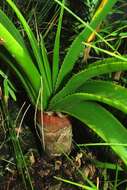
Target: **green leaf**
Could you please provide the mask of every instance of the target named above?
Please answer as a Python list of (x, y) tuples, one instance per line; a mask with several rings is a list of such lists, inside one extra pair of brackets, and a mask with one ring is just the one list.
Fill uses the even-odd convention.
[[(56, 35), (54, 46), (53, 53), (53, 70), (52, 74), (53, 82), (53, 88), (54, 90), (55, 86), (57, 79), (59, 68), (59, 56), (60, 40), (60, 36), (62, 25), (62, 20), (64, 11), (64, 7), (61, 7), (61, 11), (60, 13), (58, 25)], [(64, 5), (65, 1), (66, 0), (62, 0), (62, 4)]]
[(114, 170), (118, 169), (118, 171), (123, 171), (123, 169), (117, 164), (115, 164), (107, 162), (103, 162), (96, 160), (92, 160), (92, 162), (97, 168), (101, 168), (105, 169)]
[(111, 51), (106, 50), (102, 48), (96, 46), (91, 43), (82, 42), (84, 45), (90, 48), (94, 48), (94, 49), (98, 55), (99, 51), (106, 54), (116, 58), (120, 60), (118, 61), (127, 61), (127, 57), (126, 59), (123, 55), (122, 57), (118, 52), (117, 54)]
[(86, 69), (73, 76), (61, 91), (54, 96), (51, 101), (51, 105), (52, 104), (56, 102), (62, 98), (77, 91), (77, 89), (83, 85), (88, 80), (96, 76), (97, 76), (108, 73), (119, 71), (127, 70), (127, 62), (119, 62), (115, 61), (117, 62), (106, 63), (101, 65), (102, 64), (96, 65), (94, 66)]
[(40, 52), (39, 47), (37, 43), (37, 40), (36, 40), (34, 35), (32, 31), (27, 23), (25, 19), (22, 15), (21, 13), (16, 6), (12, 0), (6, 0), (6, 1), (12, 8), (15, 12), (19, 20), (23, 26), (25, 31), (26, 31), (28, 37), (32, 48), (33, 50), (33, 52), (37, 61), (38, 65), (39, 69), (40, 67), (40, 73), (43, 69), (43, 65)]
[(6, 103), (8, 102), (9, 94), (8, 88), (8, 84), (7, 79), (4, 79), (3, 85), (4, 87), (4, 99)]
[[(78, 90), (81, 94), (82, 92), (90, 94), (94, 96), (95, 94), (95, 99), (96, 101), (96, 97), (101, 103), (101, 101), (110, 105), (120, 110), (125, 113), (127, 113), (127, 88), (122, 87), (119, 85), (117, 85), (112, 82), (96, 80), (90, 80), (92, 81), (87, 81), (83, 86), (78, 89)], [(91, 97), (92, 99), (92, 96)]]
[[(84, 123), (102, 138), (105, 142), (110, 143), (114, 143), (118, 144), (118, 143), (122, 144), (120, 143), (124, 144), (120, 146), (116, 145), (111, 145), (111, 147), (119, 156), (124, 162), (127, 166), (127, 149), (124, 145), (125, 144), (127, 144), (127, 131), (124, 127), (112, 114), (96, 103), (92, 102), (84, 101), (81, 99), (80, 101), (80, 96), (79, 94), (79, 98), (70, 100), (69, 104), (65, 106), (66, 105), (61, 106), (54, 111), (58, 111), (66, 113), (78, 119)], [(84, 137), (85, 139), (85, 135), (84, 133)]]
[(67, 179), (65, 179), (58, 177), (54, 176), (54, 177), (56, 180), (61, 181), (65, 183), (67, 183), (82, 189), (89, 190), (97, 190), (96, 186), (92, 187), (78, 183), (71, 181)]
[(48, 85), (50, 89), (50, 95), (52, 91), (52, 87), (51, 74), (50, 66), (48, 58), (47, 52), (43, 39), (42, 35), (41, 38), (41, 50), (43, 61), (44, 69), (46, 76), (46, 80), (47, 78)]
[[(22, 76), (21, 70), (19, 73), (19, 71), (14, 65), (12, 61), (11, 63), (11, 60), (6, 56), (5, 56), (4, 52), (2, 52), (4, 53), (0, 52), (0, 58), (2, 58), (2, 60), (10, 66), (19, 78), (23, 85), (26, 90), (27, 93), (29, 98), (30, 98), (31, 102), (35, 105), (37, 98), (37, 96), (33, 88), (33, 87), (29, 81), (25, 76), (24, 78), (24, 73)], [(3, 78), (7, 78), (7, 77), (0, 69), (0, 74), (2, 73)]]
[[(68, 51), (66, 56), (65, 57), (59, 73), (56, 85), (56, 89), (58, 89), (60, 85), (63, 80), (71, 71), (78, 58), (84, 47), (82, 43), (83, 41), (87, 41), (91, 35), (96, 29), (99, 25), (104, 19), (110, 11), (112, 7), (117, 1), (118, 0), (111, 0), (113, 1), (108, 0), (106, 1), (101, 1), (99, 8), (97, 10), (94, 15), (92, 20), (91, 21), (89, 25), (85, 23), (86, 27), (85, 28), (76, 38), (73, 42)], [(58, 0), (54, 0), (58, 3), (62, 6), (62, 5)]]
[[(6, 0), (7, 2), (12, 8), (15, 12), (18, 18), (22, 24), (30, 42), (34, 55), (38, 64), (39, 71), (42, 76), (43, 80), (44, 89), (46, 89), (46, 93), (44, 90), (45, 98), (46, 96), (45, 101), (47, 105), (47, 101), (51, 94), (50, 88), (49, 84), (47, 80), (45, 71), (42, 59), (39, 46), (38, 45), (37, 41), (32, 31), (27, 23), (25, 19), (22, 15), (21, 13), (16, 6), (12, 1), (13, 0)], [(38, 80), (38, 78), (40, 82), (40, 77), (38, 77), (37, 74), (35, 78), (33, 77), (34, 79)], [(38, 90), (40, 88), (39, 86)]]
[(5, 80), (7, 77), (7, 76), (0, 68), (0, 74)]
[(14, 92), (14, 90), (11, 90), (13, 89), (8, 86), (8, 90), (9, 94), (15, 102), (16, 100), (16, 96)]
[[(88, 65), (88, 68), (93, 67), (94, 66), (102, 65), (102, 64), (108, 64), (108, 63), (110, 64), (110, 63), (114, 63), (115, 62), (116, 63), (117, 62), (120, 62), (123, 61), (123, 62), (127, 62), (127, 56), (126, 55), (120, 55), (121, 59), (115, 57), (104, 58), (105, 59), (99, 60), (99, 61), (96, 61)], [(123, 59), (123, 60), (120, 60)], [(123, 61), (124, 60), (124, 61)]]
[[(110, 94), (109, 96), (105, 94), (101, 95), (99, 94), (94, 93), (96, 94), (88, 93), (74, 93), (74, 94), (66, 96), (66, 97), (62, 99), (57, 101), (56, 103), (50, 104), (49, 109), (53, 110), (58, 108), (62, 106), (67, 106), (71, 100), (72, 99), (78, 99), (76, 100), (77, 104), (78, 104), (79, 101), (84, 100), (92, 101), (96, 101), (100, 102), (105, 103), (118, 109), (124, 112), (125, 113), (127, 113), (127, 96), (126, 97), (124, 100), (120, 99), (116, 99), (117, 96), (116, 94), (116, 97), (110, 97)], [(80, 99), (77, 98), (80, 97)], [(123, 103), (125, 103), (126, 101), (126, 104)], [(107, 92), (108, 94), (108, 91)]]
[(15, 91), (16, 91), (14, 87), (10, 81), (5, 73), (1, 70), (0, 71), (0, 75), (4, 78), (3, 82), (4, 90), (4, 98), (7, 103), (9, 96), (9, 95), (14, 99), (12, 100), (16, 101), (16, 96), (14, 92)]
[(18, 67), (17, 66), (26, 73), (26, 75), (30, 81), (31, 82), (33, 83), (33, 88), (34, 88), (36, 93), (38, 93), (38, 90), (40, 86), (40, 76), (30, 57), (28, 51), (22, 46), (16, 40), (9, 32), (4, 25), (3, 26), (0, 20), (0, 39), (1, 37), (4, 41), (4, 43), (3, 45), (10, 53), (13, 58), (17, 61), (17, 65), (14, 66)]
[(25, 47), (24, 41), (21, 35), (12, 22), (0, 8), (0, 21), (11, 34), (16, 40), (19, 44), (20, 42), (20, 45)]
[(7, 78), (6, 79), (5, 78), (3, 83), (4, 87), (4, 99), (7, 104), (9, 96), (9, 95), (14, 99), (12, 100), (16, 101), (16, 96), (14, 92), (14, 89), (11, 88), (12, 84), (10, 87), (10, 83), (11, 84)]
[(86, 81), (77, 91), (78, 92), (83, 92), (96, 94), (102, 96), (100, 95), (105, 96), (107, 96), (109, 98), (117, 98), (115, 99), (120, 100), (124, 103), (122, 104), (125, 104), (127, 96), (127, 88), (124, 87), (110, 81), (94, 80), (88, 80), (90, 81)]
[(9, 80), (7, 75), (1, 70), (0, 69), (0, 74), (6, 81), (7, 79), (8, 85), (9, 85), (12, 90), (13, 88), (13, 91), (16, 91), (15, 87), (13, 85), (10, 80)]
[[(77, 93), (75, 93), (71, 95), (69, 95), (61, 99), (59, 99), (54, 103), (52, 105), (51, 103), (49, 108), (53, 110), (54, 109), (56, 109), (62, 106), (67, 106), (71, 100), (72, 99), (76, 99), (74, 100), (79, 101), (78, 98), (80, 95), (80, 99), (86, 100), (89, 101), (97, 101), (108, 104), (109, 105), (116, 108), (116, 109), (120, 110), (125, 113), (127, 113), (127, 89), (118, 85), (111, 83), (113, 82), (103, 81), (98, 81), (93, 80), (85, 82), (85, 84), (78, 89), (77, 88)], [(78, 105), (78, 102), (77, 103)]]

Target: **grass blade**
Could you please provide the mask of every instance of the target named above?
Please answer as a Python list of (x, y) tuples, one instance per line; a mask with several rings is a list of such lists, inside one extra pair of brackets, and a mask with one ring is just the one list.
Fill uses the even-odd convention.
[(54, 178), (57, 180), (70, 184), (78, 187), (86, 190), (97, 190), (97, 188), (90, 187), (86, 185), (80, 184), (69, 180), (65, 179), (55, 176)]

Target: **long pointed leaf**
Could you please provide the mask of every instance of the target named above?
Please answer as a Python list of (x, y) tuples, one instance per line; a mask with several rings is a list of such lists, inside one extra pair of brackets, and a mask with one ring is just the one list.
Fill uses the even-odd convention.
[(101, 95), (109, 98), (113, 98), (117, 100), (119, 100), (124, 104), (125, 104), (126, 107), (127, 105), (127, 88), (121, 86), (110, 81), (94, 80), (89, 80), (91, 81), (86, 81), (85, 84), (82, 85), (77, 91), (79, 92), (92, 93), (96, 95), (100, 95), (101, 97)]
[(50, 88), (50, 94), (52, 92), (52, 88), (51, 75), (51, 71), (49, 62), (47, 52), (43, 39), (42, 35), (41, 37), (41, 49), (43, 61), (44, 68), (47, 80), (49, 88)]
[(13, 0), (6, 0), (7, 2), (12, 8), (15, 12), (17, 16), (22, 24), (26, 32), (32, 48), (33, 50), (34, 55), (37, 61), (39, 70), (42, 76), (43, 80), (44, 89), (47, 89), (46, 92), (47, 92), (47, 96), (46, 98), (47, 100), (49, 96), (50, 98), (50, 94), (51, 94), (49, 85), (47, 81), (46, 75), (44, 70), (43, 61), (42, 61), (39, 47), (37, 43), (37, 41), (32, 31), (27, 23), (25, 19), (22, 15), (21, 13), (16, 6), (12, 1)]
[(101, 60), (96, 61), (88, 65), (88, 68), (95, 66), (96, 66), (104, 64), (107, 64), (110, 63), (108, 64), (112, 63), (116, 62), (114, 63), (118, 62), (122, 62), (120, 61), (127, 62), (127, 56), (125, 55), (121, 55), (119, 56), (123, 59), (121, 59), (114, 57), (105, 58)]
[[(90, 36), (95, 29), (96, 31), (97, 26), (102, 22), (111, 9), (113, 5), (118, 1), (116, 0), (102, 0), (99, 7), (95, 13), (93, 18), (89, 26), (86, 27), (78, 36), (73, 42), (67, 54), (64, 59), (64, 61), (61, 68), (59, 73), (57, 82), (56, 86), (56, 90), (58, 88), (63, 80), (68, 74), (72, 69), (75, 63), (79, 56), (81, 51), (83, 50), (83, 46), (82, 42), (85, 41), (87, 41)], [(57, 2), (58, 4), (58, 0), (54, 0)], [(93, 30), (91, 30), (92, 27)]]
[(8, 56), (6, 56), (2, 53), (0, 51), (0, 58), (2, 58), (2, 60), (8, 64), (14, 71), (16, 74), (18, 78), (19, 76), (19, 78), (23, 85), (26, 90), (27, 93), (30, 99), (34, 106), (37, 100), (37, 95), (34, 90), (33, 87), (27, 79), (26, 76), (24, 79), (25, 74), (24, 73), (22, 77), (21, 71), (20, 73), (18, 70), (11, 61), (11, 60), (6, 57)]
[[(95, 93), (88, 93), (84, 92), (80, 93), (75, 93), (71, 95), (69, 95), (62, 99), (57, 101), (56, 103), (50, 104), (50, 105), (49, 109), (53, 110), (58, 108), (62, 106), (65, 106), (66, 107), (72, 99), (75, 99), (77, 103), (81, 101), (81, 100), (92, 101), (96, 101), (104, 103), (116, 108), (124, 112), (125, 113), (127, 113), (127, 95), (126, 97), (124, 96), (126, 92), (122, 94), (124, 95), (123, 96), (124, 100), (122, 100), (122, 96), (121, 94), (121, 98), (116, 98), (120, 95), (116, 93), (114, 93), (113, 96), (108, 95), (109, 92), (107, 90), (107, 94), (106, 96), (105, 92), (101, 94), (97, 93), (93, 94)], [(121, 92), (123, 92), (122, 89)]]
[[(60, 36), (62, 25), (62, 20), (64, 11), (64, 7), (62, 5), (60, 14), (59, 18), (57, 30), (56, 35), (54, 46), (53, 53), (53, 70), (52, 74), (53, 82), (53, 88), (54, 90), (55, 86), (57, 79), (59, 68), (59, 56), (60, 40)], [(62, 3), (64, 6), (65, 1), (66, 0), (63, 0)]]
[(0, 21), (2, 24), (3, 25), (4, 25), (11, 34), (16, 40), (17, 42), (18, 40), (18, 44), (19, 43), (23, 46), (25, 46), (24, 41), (21, 35), (14, 25), (11, 21), (1, 9), (0, 11)]
[[(0, 53), (0, 56), (4, 62), (5, 62), (12, 68), (10, 69), (14, 69), (13, 70), (18, 78), (19, 78), (22, 84), (25, 89), (27, 94), (28, 94), (29, 99), (30, 99), (32, 104), (35, 105), (37, 100), (37, 95), (34, 90), (33, 87), (27, 78), (24, 78), (21, 73), (21, 72), (18, 71), (18, 70), (9, 59)], [(25, 74), (24, 75), (25, 77)]]
[[(96, 133), (105, 141), (108, 143), (125, 144), (127, 144), (127, 131), (123, 126), (113, 115), (96, 103), (85, 101), (80, 101), (77, 105), (76, 99), (72, 99), (69, 103), (68, 106), (64, 106), (57, 109), (54, 111), (60, 111), (66, 113), (75, 117), (84, 123)], [(124, 162), (127, 166), (127, 149), (124, 145), (122, 146), (112, 145), (111, 147), (119, 156)], [(85, 139), (85, 135), (84, 133), (84, 137)]]
[(2, 38), (4, 42), (3, 45), (10, 53), (13, 58), (17, 61), (17, 66), (26, 73), (26, 75), (30, 83), (31, 82), (33, 85), (33, 87), (36, 93), (38, 94), (38, 91), (40, 87), (40, 76), (30, 57), (27, 50), (22, 46), (16, 40), (9, 32), (5, 27), (4, 24), (3, 26), (0, 20), (0, 38)]
[(127, 70), (127, 63), (125, 62), (117, 62), (117, 61), (113, 63), (106, 63), (101, 65), (101, 64), (91, 67), (80, 72), (72, 77), (62, 90), (53, 97), (51, 102), (53, 103), (54, 102), (55, 104), (55, 101), (59, 100), (65, 96), (73, 93), (88, 80), (96, 76), (100, 75), (117, 71), (120, 71)]
[(18, 18), (22, 24), (26, 32), (28, 37), (31, 44), (31, 46), (33, 50), (35, 57), (36, 58), (39, 65), (38, 65), (40, 69), (40, 71), (43, 70), (42, 66), (43, 66), (41, 58), (41, 56), (40, 52), (39, 47), (36, 40), (34, 35), (32, 31), (27, 23), (25, 19), (22, 15), (21, 13), (16, 6), (12, 0), (6, 0), (6, 1), (12, 8), (15, 12)]

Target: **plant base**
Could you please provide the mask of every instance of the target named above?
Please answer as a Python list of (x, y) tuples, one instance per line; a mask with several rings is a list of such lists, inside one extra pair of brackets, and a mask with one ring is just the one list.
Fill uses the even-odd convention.
[[(44, 146), (45, 150), (47, 154), (51, 157), (61, 156), (64, 153), (69, 154), (71, 150), (72, 142), (72, 126), (70, 121), (68, 117), (60, 113), (55, 113), (47, 112), (42, 114), (40, 113), (38, 114), (38, 118), (39, 124), (43, 124), (43, 128)], [(40, 129), (41, 131), (42, 133), (42, 129)]]

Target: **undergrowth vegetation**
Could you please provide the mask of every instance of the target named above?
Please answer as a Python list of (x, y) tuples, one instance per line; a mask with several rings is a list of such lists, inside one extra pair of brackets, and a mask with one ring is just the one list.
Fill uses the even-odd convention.
[(126, 189), (127, 145), (127, 129), (126, 125), (127, 103), (126, 72), (127, 68), (126, 43), (127, 32), (126, 31), (126, 12), (127, 4), (125, 0), (104, 0), (70, 1), (68, 0), (36, 1), (5, 0), (0, 2), (0, 79), (1, 83), (0, 94), (0, 117), (1, 121), (0, 128), (0, 161), (2, 164), (0, 168), (0, 182), (3, 189), (69, 189), (82, 189), (95, 190), (99, 189), (108, 190)]

